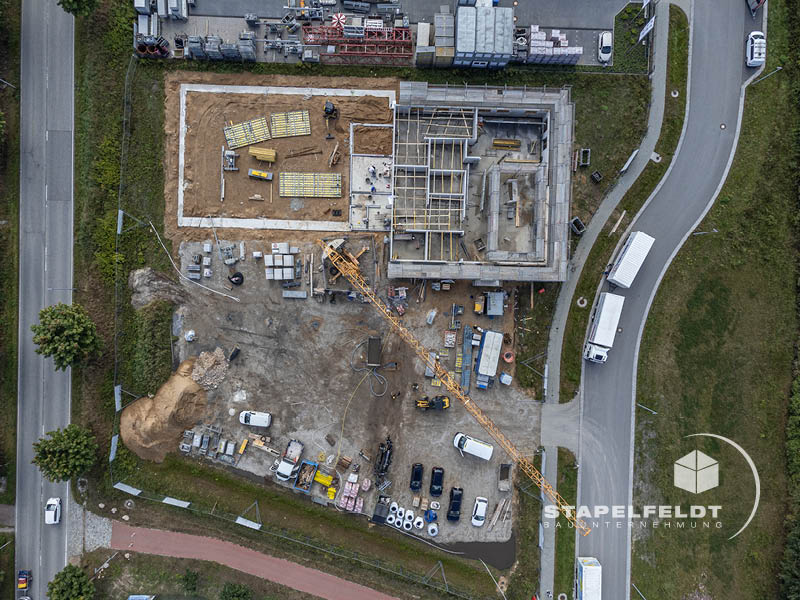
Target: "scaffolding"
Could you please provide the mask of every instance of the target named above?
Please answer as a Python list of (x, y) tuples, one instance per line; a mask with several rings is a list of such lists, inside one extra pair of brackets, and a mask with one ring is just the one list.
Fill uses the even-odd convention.
[(286, 172), (279, 175), (279, 196), (284, 197), (333, 198), (338, 198), (342, 196), (342, 178), (341, 174), (321, 173), (308, 173)]
[(223, 131), (230, 150), (268, 140), (270, 139), (270, 131), (265, 117), (260, 117), (249, 121), (236, 124), (231, 123), (229, 126), (224, 126)]
[(272, 113), (270, 116), (273, 138), (277, 138), (310, 135), (311, 130), (309, 114), (308, 110), (300, 110), (281, 113)]

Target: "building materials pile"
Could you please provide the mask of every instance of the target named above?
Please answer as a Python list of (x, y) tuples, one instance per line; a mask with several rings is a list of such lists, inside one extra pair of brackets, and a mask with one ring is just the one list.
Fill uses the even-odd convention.
[(538, 25), (531, 25), (530, 32), (529, 49), (527, 62), (538, 64), (577, 64), (583, 54), (583, 46), (569, 46), (566, 34), (556, 29), (551, 30), (549, 38), (546, 31), (540, 30)]
[(202, 352), (199, 356), (194, 364), (191, 374), (191, 378), (205, 389), (214, 389), (221, 383), (227, 373), (228, 365), (228, 361), (222, 348), (218, 347), (212, 352)]

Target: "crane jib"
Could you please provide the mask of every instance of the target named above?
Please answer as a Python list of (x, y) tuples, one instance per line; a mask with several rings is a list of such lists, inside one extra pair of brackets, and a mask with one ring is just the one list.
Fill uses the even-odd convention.
[(459, 399), (467, 410), (501, 446), (506, 453), (518, 464), (523, 471), (559, 509), (566, 519), (571, 523), (585, 536), (592, 530), (587, 524), (575, 515), (574, 507), (570, 505), (552, 487), (528, 458), (523, 455), (469, 396), (422, 344), (405, 328), (386, 305), (370, 288), (361, 274), (359, 266), (348, 259), (323, 241), (317, 241), (323, 248), (324, 254), (331, 262), (390, 322), (398, 333), (415, 351), (425, 364), (431, 367), (444, 386)]

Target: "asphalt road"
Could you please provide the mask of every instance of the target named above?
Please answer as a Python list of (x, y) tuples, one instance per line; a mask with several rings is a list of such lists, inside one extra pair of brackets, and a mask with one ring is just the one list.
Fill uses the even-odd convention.
[[(632, 228), (652, 235), (656, 241), (631, 290), (615, 290), (626, 298), (618, 333), (607, 363), (602, 365), (584, 363), (582, 390), (584, 404), (580, 456), (579, 504), (591, 507), (602, 505), (630, 506), (632, 498), (633, 437), (635, 404), (635, 382), (639, 341), (650, 306), (663, 274), (675, 253), (707, 208), (724, 176), (735, 144), (741, 85), (755, 71), (744, 67), (744, 40), (749, 31), (761, 28), (760, 18), (754, 21), (741, 0), (726, 0), (718, 2), (694, 2), (688, 122), (680, 151), (662, 187), (639, 215)], [(593, 530), (587, 537), (579, 537), (578, 556), (597, 556), (603, 567), (603, 598), (630, 599), (630, 533), (626, 519), (590, 519)]]
[(73, 138), (74, 100), (73, 19), (52, 0), (26, 0), (22, 5), (21, 62), (20, 237), (18, 404), (16, 528), (16, 569), (31, 569), (34, 579), (30, 596), (36, 600), (46, 598), (47, 582), (66, 565), (66, 523), (63, 515), (61, 525), (45, 526), (43, 522), (43, 505), (48, 497), (61, 496), (65, 515), (68, 492), (67, 484), (53, 484), (43, 479), (37, 467), (31, 464), (33, 456), (32, 443), (48, 431), (66, 426), (70, 417), (70, 372), (56, 372), (50, 359), (45, 360), (35, 353), (30, 326), (38, 321), (40, 308), (59, 302), (71, 303), (73, 226)]
[[(517, 0), (516, 7), (513, 0), (500, 0), (499, 7), (514, 7), (518, 22), (522, 24), (538, 24), (544, 28), (595, 29), (613, 29), (615, 15), (627, 4), (627, 0), (561, 0), (557, 2), (534, 2), (530, 0)], [(195, 7), (190, 9), (190, 16), (217, 16), (242, 17), (247, 13), (254, 13), (263, 18), (282, 18), (287, 11), (283, 8), (288, 5), (285, 0), (196, 0)], [(408, 16), (411, 22), (433, 22), (434, 14), (438, 12), (441, 6), (449, 6), (451, 14), (455, 14), (457, 2), (453, 0), (441, 0), (431, 2), (427, 0), (400, 0), (401, 11)], [(340, 2), (334, 10), (346, 12)]]

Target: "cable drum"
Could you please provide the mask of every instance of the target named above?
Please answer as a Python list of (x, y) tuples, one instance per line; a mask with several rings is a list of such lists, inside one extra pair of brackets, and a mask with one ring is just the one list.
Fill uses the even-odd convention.
[(432, 537), (435, 537), (438, 533), (438, 527), (435, 523), (431, 523), (428, 527), (427, 532), (428, 530), (428, 534)]
[(389, 514), (386, 518), (386, 524), (389, 525), (394, 525), (396, 518), (394, 514)]
[(411, 531), (413, 527), (412, 522), (407, 520), (403, 522), (403, 529), (406, 531)]

